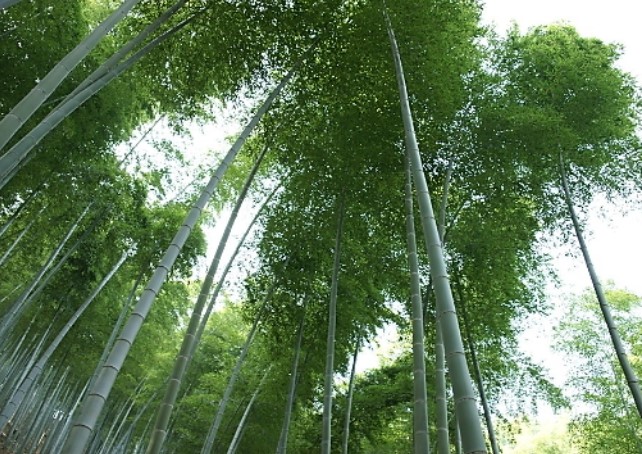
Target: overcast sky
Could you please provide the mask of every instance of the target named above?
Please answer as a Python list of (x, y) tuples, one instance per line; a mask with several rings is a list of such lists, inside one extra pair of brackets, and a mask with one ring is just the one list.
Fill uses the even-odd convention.
[(495, 23), (498, 30), (505, 30), (514, 20), (523, 31), (533, 26), (558, 22), (566, 22), (574, 26), (583, 35), (595, 37), (607, 42), (619, 43), (625, 46), (621, 67), (635, 76), (642, 81), (642, 35), (640, 24), (642, 5), (638, 0), (547, 0), (531, 1), (509, 0), (485, 0), (483, 19), (486, 23)]

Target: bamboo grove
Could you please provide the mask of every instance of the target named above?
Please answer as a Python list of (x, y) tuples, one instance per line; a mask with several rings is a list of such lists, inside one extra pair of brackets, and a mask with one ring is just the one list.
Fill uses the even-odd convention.
[[(614, 314), (591, 261), (581, 219), (596, 194), (635, 198), (642, 180), (639, 128), (641, 99), (633, 78), (616, 67), (620, 48), (579, 34), (569, 25), (541, 26), (525, 32), (514, 28), (503, 37), (480, 25), (481, 4), (473, 0), (328, 0), (323, 2), (270, 0), (70, 0), (0, 1), (0, 406), (0, 453), (320, 452), (500, 454), (496, 425), (512, 416), (508, 409), (545, 401), (557, 408), (574, 405), (517, 346), (523, 320), (550, 310), (543, 291), (552, 274), (541, 242), (558, 235), (580, 248), (599, 300), (595, 331), (609, 334), (607, 361), (620, 381), (619, 417), (626, 413), (631, 440), (642, 437), (642, 397), (627, 322), (619, 335), (620, 303)], [(180, 136), (193, 125), (215, 120), (221, 106), (238, 106), (240, 133), (193, 175), (174, 182), (189, 154), (204, 157), (208, 150), (182, 150), (153, 136), (160, 131)], [(356, 373), (361, 351), (391, 325), (399, 331), (396, 355), (365, 372)], [(143, 151), (154, 141), (156, 159)], [(214, 218), (223, 234), (211, 235)], [(251, 220), (246, 230), (236, 221)]]

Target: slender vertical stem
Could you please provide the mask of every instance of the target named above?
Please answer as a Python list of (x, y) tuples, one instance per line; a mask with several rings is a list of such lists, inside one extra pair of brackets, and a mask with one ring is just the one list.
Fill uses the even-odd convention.
[(574, 227), (575, 232), (596, 296), (614, 348), (620, 365), (622, 369), (639, 415), (642, 419), (642, 395), (639, 385), (639, 381), (629, 362), (624, 346), (611, 313), (610, 307), (607, 300), (600, 281), (598, 277), (593, 264), (574, 208), (566, 174), (565, 166), (562, 155), (560, 153), (560, 172), (565, 201)]
[(159, 454), (167, 434), (167, 427), (185, 374), (192, 355), (196, 347), (197, 334), (201, 320), (203, 311), (208, 301), (212, 285), (233, 226), (238, 216), (239, 212), (260, 165), (267, 151), (266, 146), (258, 157), (238, 196), (215, 253), (202, 285), (195, 305), (179, 352), (175, 360), (170, 380), (167, 385), (165, 396), (159, 408), (155, 425), (147, 452), (151, 454)]
[[(41, 192), (40, 189), (45, 185), (45, 181), (39, 185), (39, 187), (32, 192), (20, 205), (13, 213), (9, 219), (0, 227), (0, 238), (7, 231), (19, 216), (23, 209)], [(38, 214), (39, 214), (45, 209), (43, 207)]]
[(6, 332), (13, 324), (19, 318), (36, 288), (45, 274), (49, 269), (75, 231), (78, 227), (89, 210), (92, 204), (89, 204), (71, 226), (56, 248), (52, 252), (45, 263), (40, 269), (29, 286), (23, 292), (13, 304), (11, 311), (4, 316), (0, 322), (0, 339), (4, 338)]
[(102, 280), (86, 300), (81, 305), (67, 322), (31, 369), (26, 377), (9, 401), (4, 407), (0, 413), (0, 427), (2, 427), (9, 421), (21, 404), (32, 385), (39, 377), (50, 358), (71, 329), (89, 306), (113, 276), (117, 272), (128, 256), (126, 251), (114, 266)]
[(103, 367), (94, 386), (90, 389), (82, 407), (81, 415), (71, 431), (63, 450), (66, 454), (80, 454), (84, 451), (124, 361), (153, 304), (155, 298), (186, 241), (212, 196), (219, 182), (249, 136), (285, 86), (293, 76), (293, 72), (289, 72), (271, 93), (252, 118), (225, 157), (188, 214), (179, 230), (169, 246), (129, 318), (107, 361)]
[(473, 454), (486, 453), (486, 449), (470, 374), (466, 360), (462, 339), (451, 290), (447, 270), (428, 187), (423, 170), (423, 165), (416, 138), (401, 59), (391, 23), (384, 6), (384, 12), (392, 51), (399, 91), (407, 151), (410, 157), (413, 173), (413, 180), (416, 188), (425, 242), (430, 263), (437, 304), (437, 317), (441, 325), (448, 367), (451, 378), (456, 410), (462, 429), (462, 441), (464, 454)]
[[(194, 343), (194, 347), (198, 346), (201, 338), (219, 294), (225, 282), (226, 277), (230, 270), (247, 237), (264, 209), (280, 187), (276, 187), (264, 201), (252, 220), (249, 224), (228, 261), (219, 278), (219, 280), (213, 292), (207, 307), (200, 322)], [(193, 356), (194, 352), (192, 352), (190, 356)]]
[(61, 104), (68, 101), (85, 88), (89, 86), (106, 74), (124, 58), (128, 54), (138, 46), (144, 42), (144, 40), (155, 32), (166, 22), (181, 8), (184, 6), (187, 0), (179, 0), (164, 12), (155, 20), (144, 28), (141, 32), (122, 46), (103, 63), (80, 83), (74, 90), (65, 97)]
[(89, 382), (87, 387), (91, 388), (95, 381), (101, 368), (106, 360), (110, 350), (113, 345), (125, 319), (128, 313), (137, 290), (144, 276), (144, 270), (141, 270), (121, 310), (118, 318), (112, 330), (95, 369)]
[(422, 304), (415, 229), (413, 197), (412, 190), (412, 178), (410, 164), (410, 159), (405, 159), (406, 165), (405, 172), (406, 176), (405, 191), (406, 234), (410, 280), (412, 311), (413, 391), (413, 418), (414, 454), (426, 454), (430, 452), (429, 440), (425, 358), (423, 309)]
[(99, 79), (76, 94), (71, 98), (61, 103), (36, 126), (17, 142), (0, 160), (0, 176), (0, 188), (7, 184), (17, 173), (23, 167), (35, 156), (32, 152), (38, 143), (52, 131), (55, 127), (89, 99), (147, 55), (161, 43), (179, 31), (197, 16), (193, 16), (179, 23), (150, 42), (134, 54), (121, 63), (113, 67)]
[(241, 440), (241, 436), (245, 428), (245, 425), (250, 412), (257, 397), (266, 381), (269, 374), (272, 366), (270, 366), (266, 371), (248, 403), (244, 412), (240, 420), (227, 452), (227, 454), (234, 454), (236, 451)]
[(345, 212), (345, 195), (341, 193), (338, 208), (338, 221), (334, 253), (334, 258), (329, 309), (325, 375), (324, 384), (324, 402), (322, 424), (323, 425), (321, 450), (322, 454), (330, 454), (331, 450), (331, 432), (333, 389), (334, 362), (336, 331), (336, 314), (338, 282), (340, 263), (341, 246), (343, 231)]
[[(47, 99), (72, 71), (92, 50), (129, 12), (141, 0), (127, 0), (96, 28), (77, 46), (55, 65), (49, 73), (41, 79), (31, 92), (20, 101), (0, 122), (0, 150), (4, 147), (20, 128)], [(2, 158), (0, 158), (0, 167), (2, 167)]]
[[(436, 327), (435, 355), (436, 357), (435, 373), (436, 375), (435, 380), (437, 432), (437, 450), (439, 454), (450, 454), (450, 443), (448, 425), (447, 390), (446, 379), (445, 356), (442, 328), (438, 318), (435, 323)], [(445, 245), (446, 219), (449, 191), (453, 169), (453, 161), (450, 160), (444, 181), (442, 197), (437, 228), (442, 245)]]
[(481, 401), (487, 428), (490, 443), (493, 454), (500, 454), (500, 450), (497, 442), (491, 413), (484, 387), (481, 371), (474, 344), (466, 307), (466, 304), (460, 284), (458, 287), (458, 294), (460, 301), (460, 305), (466, 338), (475, 376), (477, 386)]
[(455, 414), (453, 419), (454, 423), (454, 435), (455, 454), (462, 454), (462, 444), (461, 433), (459, 423), (456, 417), (456, 415)]
[(260, 321), (264, 312), (265, 302), (257, 314), (238, 358), (218, 407), (215, 417), (208, 433), (204, 444), (200, 454), (209, 454), (213, 446), (228, 403), (246, 357), (253, 342)]
[(342, 445), (342, 453), (347, 454), (349, 445), (349, 435), (351, 416), (352, 401), (353, 401), (354, 384), (356, 372), (357, 357), (361, 346), (361, 334), (359, 334), (353, 354), (351, 371), (349, 380), (347, 397), (346, 402), (346, 411), (345, 415)]
[(20, 242), (24, 236), (31, 228), (35, 222), (36, 219), (32, 219), (23, 229), (20, 233), (14, 240), (11, 245), (7, 249), (0, 259), (0, 267), (5, 263), (15, 248)]
[(22, 0), (0, 0), (0, 10), (6, 9), (20, 2)]
[(299, 323), (298, 331), (290, 375), (290, 379), (287, 402), (285, 408), (283, 424), (276, 452), (278, 454), (286, 454), (290, 422), (296, 394), (296, 389), (298, 374), (298, 368), (302, 342), (304, 334), (305, 316), (306, 303), (304, 303), (301, 319)]

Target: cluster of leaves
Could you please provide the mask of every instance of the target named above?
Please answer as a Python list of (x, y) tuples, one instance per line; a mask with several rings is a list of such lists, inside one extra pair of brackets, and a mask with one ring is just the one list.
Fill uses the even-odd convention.
[[(608, 333), (605, 329), (598, 303), (593, 294), (587, 291), (573, 299), (556, 331), (557, 348), (571, 358), (572, 372), (568, 385), (573, 399), (578, 405), (571, 426), (571, 433), (574, 443), (585, 452), (595, 452), (611, 446), (618, 446), (618, 452), (627, 453), (639, 452), (641, 435), (639, 421), (622, 372), (612, 348)], [(612, 283), (606, 287), (606, 295), (623, 342), (628, 346), (632, 366), (638, 376), (642, 371), (640, 363), (640, 322), (642, 301), (639, 296), (625, 290), (615, 288)]]

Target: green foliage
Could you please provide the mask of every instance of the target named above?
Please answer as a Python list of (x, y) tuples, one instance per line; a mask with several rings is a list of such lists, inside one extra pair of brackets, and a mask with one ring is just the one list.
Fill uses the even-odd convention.
[[(551, 420), (543, 423), (536, 423), (528, 420), (518, 421), (510, 425), (509, 431), (516, 434), (513, 440), (507, 440), (502, 444), (505, 448), (506, 454), (579, 454), (586, 451), (580, 451), (573, 441), (572, 436), (568, 429), (568, 418), (560, 415), (555, 415)], [(616, 445), (611, 445), (611, 449)]]
[[(575, 443), (581, 448), (581, 452), (596, 452), (617, 447), (619, 453), (638, 453), (640, 448), (641, 427), (622, 372), (618, 364), (596, 300), (592, 291), (588, 291), (574, 298), (557, 329), (557, 348), (572, 358), (572, 377), (568, 382), (574, 401), (581, 404), (571, 425), (571, 432)], [(624, 343), (629, 346), (630, 362), (636, 373), (642, 372), (639, 359), (640, 352), (639, 347), (642, 300), (637, 295), (609, 284), (606, 289), (606, 297), (611, 306), (617, 327)]]
[[(336, 369), (343, 373), (357, 338), (372, 339), (383, 325), (396, 322), (405, 331), (409, 296), (404, 228), (402, 125), (390, 53), (379, 1), (189, 1), (161, 30), (194, 15), (191, 24), (87, 102), (41, 143), (38, 154), (0, 194), (0, 220), (6, 221), (24, 200), (36, 193), (0, 241), (1, 251), (33, 220), (33, 227), (2, 269), (0, 310), (5, 313), (15, 298), (14, 289), (30, 280), (85, 206), (94, 204), (75, 237), (89, 230), (88, 236), (20, 321), (14, 338), (36, 313), (33, 336), (62, 323), (127, 248), (133, 255), (66, 339), (53, 361), (59, 369), (72, 362), (70, 380), (81, 383), (91, 374), (113, 324), (139, 276), (145, 282), (185, 217), (189, 203), (162, 201), (172, 186), (171, 166), (184, 164), (185, 151), (164, 140), (157, 144), (164, 162), (139, 162), (132, 175), (122, 170), (113, 149), (149, 120), (163, 113), (176, 130), (213, 116), (212, 105), (233, 101), (250, 105), (310, 48), (309, 57), (297, 67), (293, 80), (225, 178), (211, 206), (217, 211), (234, 198), (257, 151), (269, 148), (259, 187), (283, 186), (262, 216), (257, 267), (244, 282), (247, 294), (212, 317), (188, 375), (169, 441), (169, 450), (198, 453), (249, 325), (260, 309), (266, 312), (222, 427), (216, 451), (227, 448), (244, 407), (270, 364), (270, 375), (248, 421), (240, 452), (271, 452), (280, 432), (295, 334), (305, 303), (306, 326), (290, 445), (291, 452), (317, 452), (320, 441), (321, 391), (337, 200), (345, 200), (346, 218), (338, 294)], [(479, 26), (480, 5), (475, 1), (394, 1), (388, 6), (398, 37), (426, 173), (435, 200), (440, 199), (448, 167), (453, 173), (448, 196), (446, 250), (459, 311), (465, 308), (470, 319), (470, 335), (478, 351), (484, 384), (495, 411), (507, 393), (519, 396), (519, 407), (543, 397), (557, 406), (567, 403), (541, 370), (516, 348), (521, 323), (529, 314), (547, 312), (542, 286), (549, 269), (536, 238), (566, 216), (558, 188), (560, 154), (567, 164), (577, 204), (587, 204), (597, 191), (623, 195), (641, 181), (638, 128), (641, 99), (631, 77), (616, 68), (619, 47), (581, 36), (569, 26), (536, 27), (524, 35), (513, 29), (504, 40), (489, 36)], [(0, 72), (0, 116), (9, 111), (47, 71), (113, 9), (115, 2), (79, 0), (57, 4), (27, 0), (0, 14), (0, 53), (5, 71)], [(571, 433), (575, 444), (588, 452), (638, 452), (639, 423), (632, 418), (603, 341), (603, 331), (583, 303), (574, 305), (559, 332), (565, 349), (579, 358), (574, 400), (593, 405), (573, 421)], [(145, 384), (135, 402), (137, 410), (163, 386), (197, 287), (186, 282), (206, 245), (201, 228), (193, 231), (135, 344), (114, 391), (108, 421), (143, 379)], [(397, 359), (356, 378), (350, 450), (365, 453), (398, 453), (411, 451), (411, 367), (405, 343)], [(174, 2), (170, 0), (142, 2), (51, 96), (55, 100), (67, 94), (110, 55)], [(609, 294), (635, 366), (639, 368), (639, 299), (613, 289)], [(529, 440), (531, 452), (572, 452), (563, 433), (556, 439)], [(434, 343), (434, 304), (426, 291), (427, 352)], [(340, 386), (335, 401), (334, 433), (339, 435), (346, 395)], [(51, 101), (23, 129), (29, 129), (56, 105)], [(421, 251), (422, 273), (427, 275), (427, 260)], [(191, 190), (175, 200), (193, 199)], [(429, 364), (427, 380), (431, 388), (433, 371)]]

